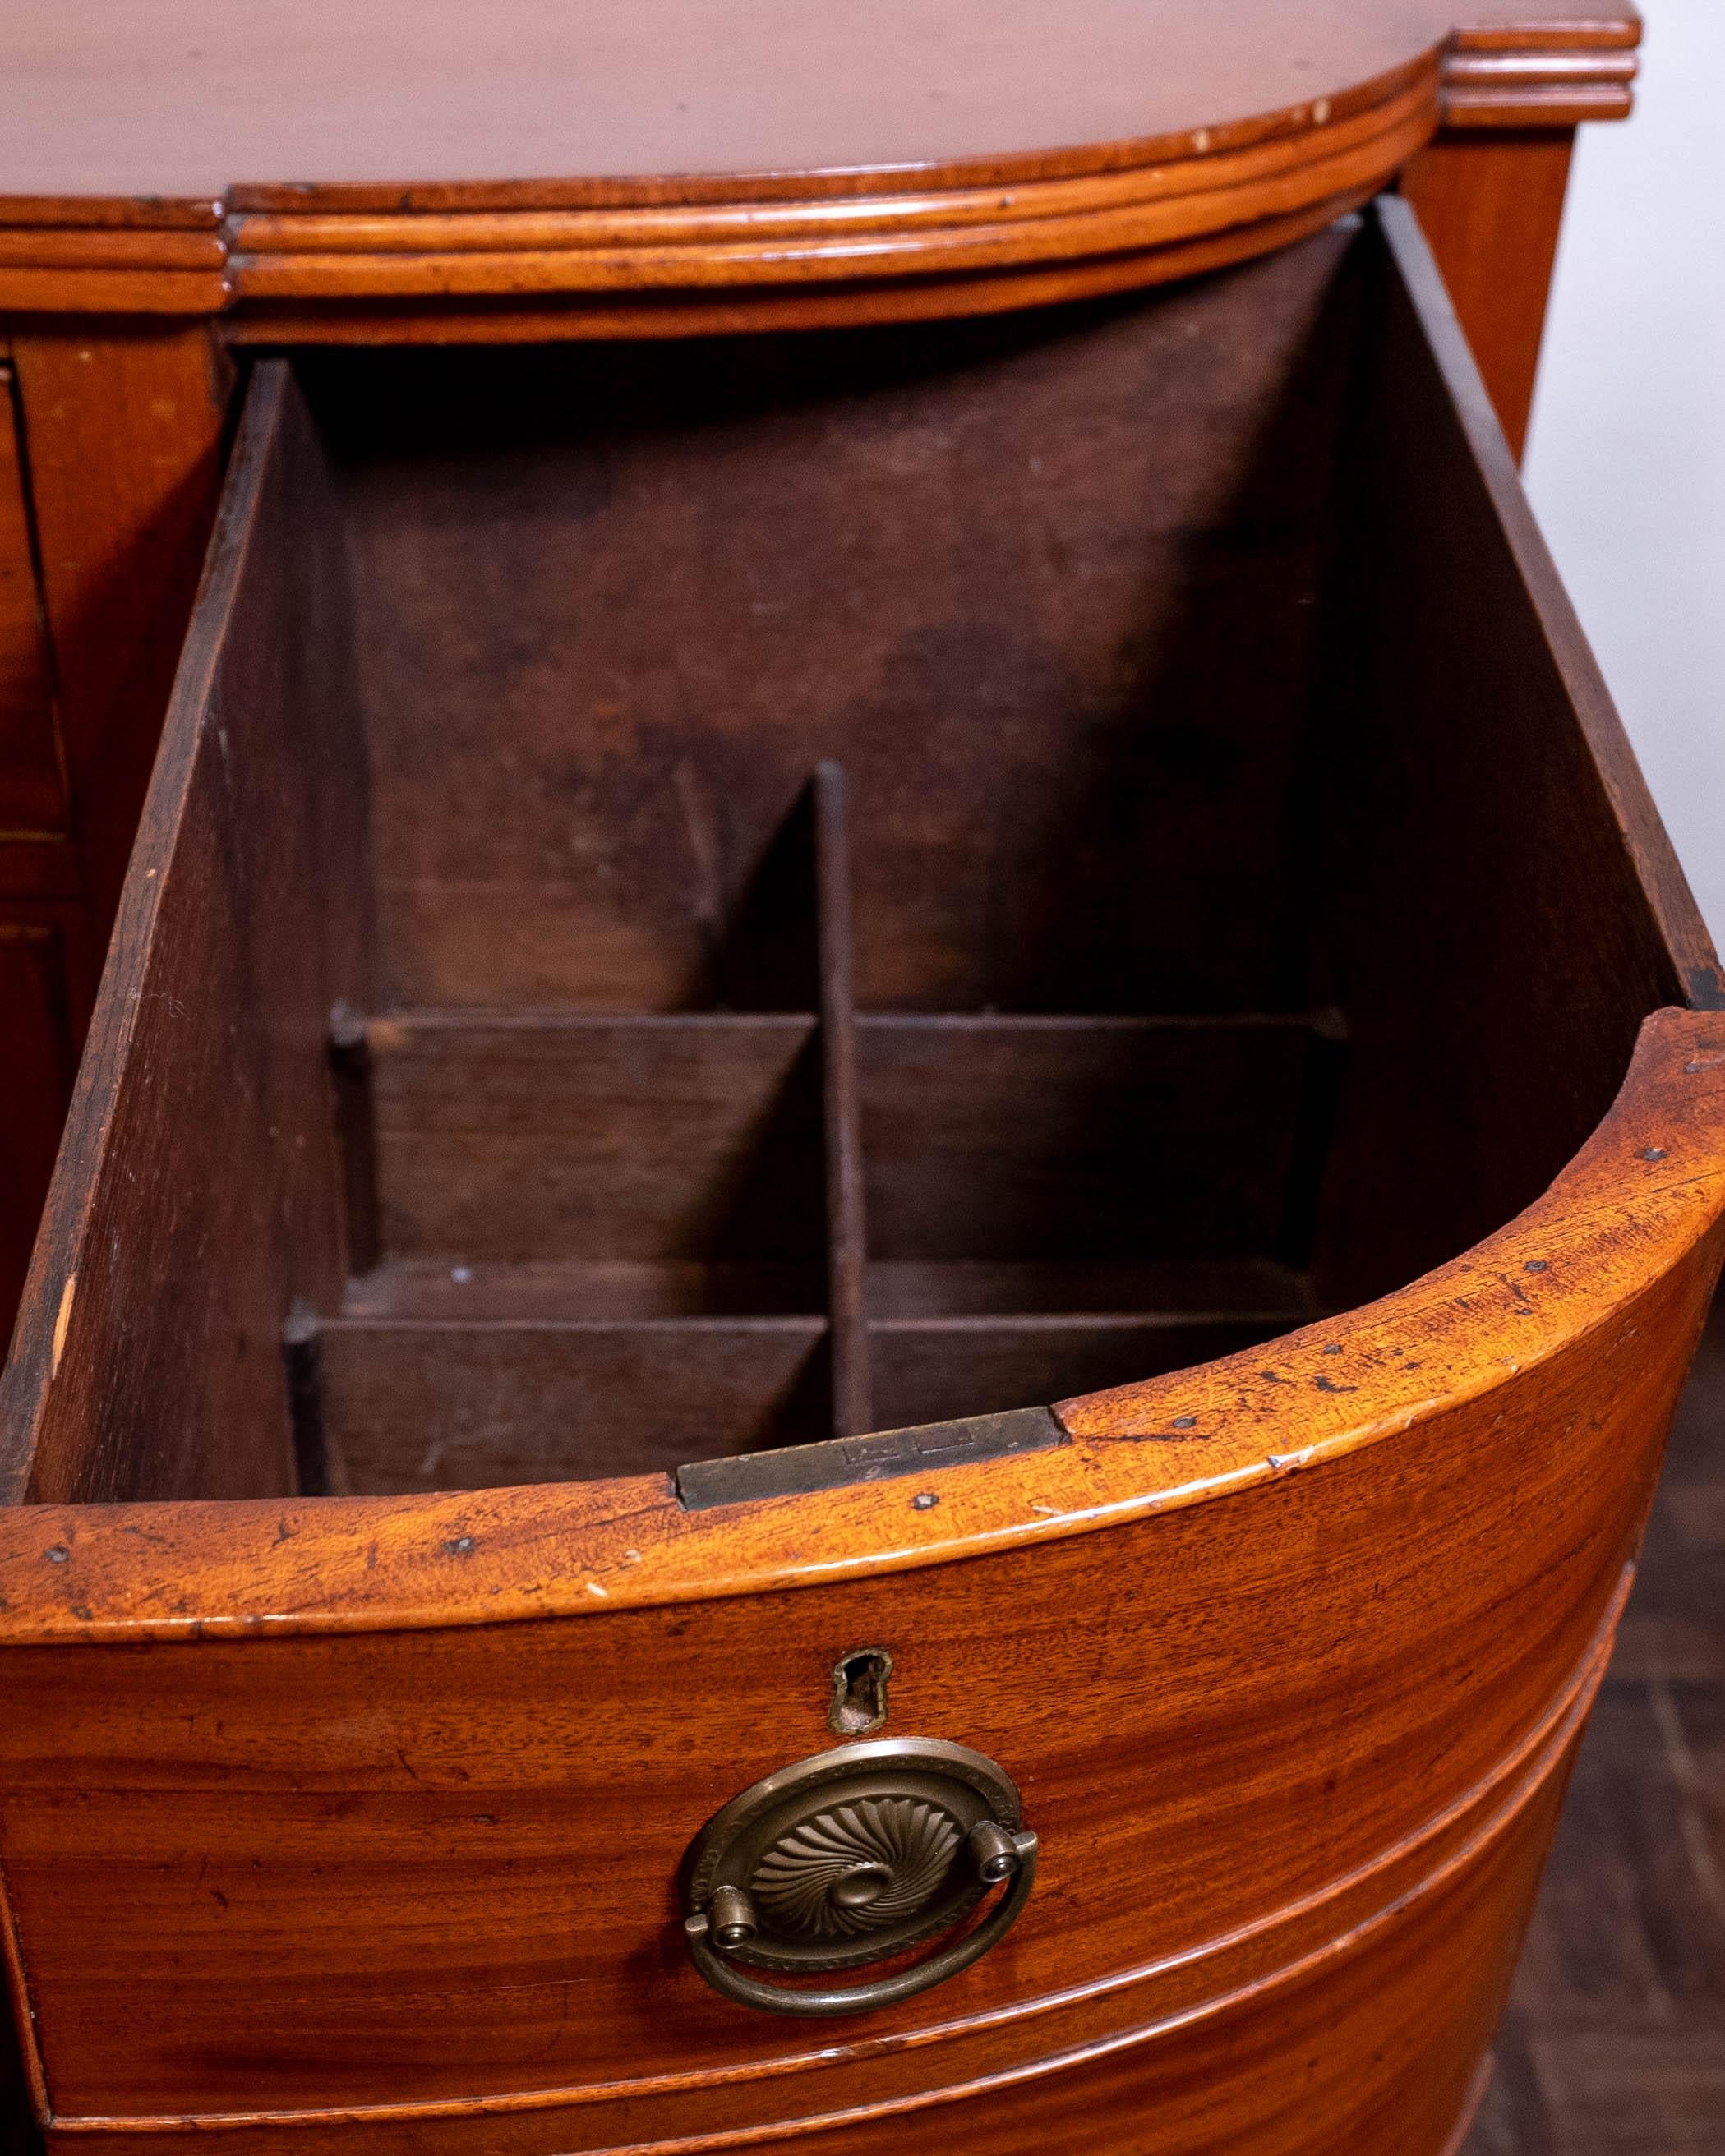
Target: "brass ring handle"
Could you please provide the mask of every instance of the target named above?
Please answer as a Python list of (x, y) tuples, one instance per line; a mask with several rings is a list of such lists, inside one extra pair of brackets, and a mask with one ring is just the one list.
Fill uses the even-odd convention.
[(910, 1969), (860, 1984), (825, 1988), (793, 1988), (766, 1983), (750, 1975), (723, 1950), (721, 1930), (701, 1914), (688, 1920), (687, 1928), (691, 1956), (702, 1977), (720, 1994), (759, 2010), (795, 2016), (828, 2017), (873, 2010), (899, 2003), (955, 1976), (991, 1949), (1018, 1919), (1034, 1882), (1039, 1844), (1034, 1833), (1020, 1833), (1010, 1837), (1016, 1860), (1008, 1887), (983, 1922), (961, 1939)]
[[(847, 1744), (801, 1761), (752, 1785), (711, 1820), (691, 1852), (685, 1931), (696, 1969), (716, 1993), (756, 2010), (800, 2017), (852, 2015), (894, 2005), (957, 1975), (996, 1945), (1021, 1914), (1035, 1878), (1039, 1838), (1022, 1827), (1019, 1794), (1009, 1775), (981, 1753), (939, 1740), (910, 1738)], [(756, 1971), (819, 1975), (883, 1960), (953, 1932), (997, 1886), (1005, 1888), (980, 1922), (914, 1966), (850, 1984), (784, 1984)]]

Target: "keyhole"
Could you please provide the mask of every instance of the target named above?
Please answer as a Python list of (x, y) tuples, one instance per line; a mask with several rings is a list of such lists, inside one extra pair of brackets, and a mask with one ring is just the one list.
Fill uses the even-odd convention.
[(882, 1648), (854, 1650), (839, 1660), (833, 1672), (834, 1691), (829, 1717), (830, 1727), (838, 1734), (854, 1737), (868, 1734), (883, 1727), (888, 1714), (887, 1681), (893, 1666), (891, 1655)]

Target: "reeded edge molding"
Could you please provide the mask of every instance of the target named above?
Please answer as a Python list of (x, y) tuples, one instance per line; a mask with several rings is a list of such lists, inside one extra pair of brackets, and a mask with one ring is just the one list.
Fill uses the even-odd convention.
[[(1019, 2060), (999, 2071), (950, 2085), (908, 2091), (841, 2112), (762, 2121), (628, 2144), (642, 2156), (722, 2149), (930, 2107), (1036, 2077), (1193, 2028), (1267, 1994), (1350, 1953), (1490, 1851), (1564, 1765), (1585, 1724), (1609, 1664), (1617, 1625), (1633, 1584), (1634, 1566), (1625, 1564), (1587, 1649), (1543, 1715), (1491, 1769), (1431, 1819), (1351, 1871), (1267, 1916), (1171, 1955), (1050, 1993), (943, 2023), (729, 2066), (619, 2082), (408, 2102), (231, 2112), (121, 2115), (53, 2115), (46, 2121), (56, 2133), (90, 2136), (374, 2126), (625, 2103), (822, 2071), (871, 2056), (919, 2051), (1135, 1990), (1175, 1971), (1221, 1960), (1280, 1932), (1295, 1933), (1292, 1958), (1260, 1974), (1181, 2004), (1065, 2051)], [(1339, 1904), (1342, 1928), (1300, 1951), (1298, 1929)]]
[(1442, 119), (1448, 130), (1568, 128), (1588, 121), (1622, 121), (1631, 111), (1643, 23), (1632, 6), (1615, 20), (1593, 18), (1458, 28), (1443, 54)]
[(542, 342), (549, 338), (635, 341), (963, 318), (1143, 289), (1272, 253), (1363, 207), (1377, 190), (1375, 182), (1294, 213), (1158, 247), (1041, 268), (903, 275), (804, 285), (578, 295), (565, 292), (414, 298), (254, 301), (225, 319), (229, 342), (275, 346), (335, 341), (351, 345)]

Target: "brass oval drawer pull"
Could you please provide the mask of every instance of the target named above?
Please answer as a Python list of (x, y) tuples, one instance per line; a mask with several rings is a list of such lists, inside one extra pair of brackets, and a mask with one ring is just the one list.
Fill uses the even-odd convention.
[[(870, 2011), (909, 1998), (964, 1969), (993, 1946), (1019, 1917), (1034, 1880), (1039, 1840), (1022, 1827), (1019, 1794), (1009, 1775), (981, 1753), (938, 1739), (903, 1738), (854, 1743), (814, 1755), (767, 1777), (733, 1799), (711, 1820), (691, 1852), (685, 1931), (696, 1969), (716, 1991), (758, 2010), (804, 2017)], [(833, 1973), (892, 1958), (952, 1929), (998, 1885), (1006, 1889), (977, 1927), (915, 1966), (855, 1984), (803, 1987), (764, 1980), (754, 1969), (791, 1976)]]

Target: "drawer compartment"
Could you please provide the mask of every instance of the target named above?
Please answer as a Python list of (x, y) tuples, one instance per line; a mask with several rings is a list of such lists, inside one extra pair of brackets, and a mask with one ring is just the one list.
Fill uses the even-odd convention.
[[(18, 1706), (0, 1737), (0, 1855), (51, 2148), (187, 2149), (228, 2127), (270, 2156), (691, 2147), (925, 2146), (929, 2117), (1002, 2149), (1006, 2088), (1157, 2122), (1156, 2156), (1200, 2156), (1225, 2097), (1234, 2156), (1443, 2145), (1497, 2012), (1718, 1257), (1725, 1186), (1725, 1029), (1717, 966), (1537, 535), (1411, 218), (1392, 203), (1252, 264), (1148, 295), (969, 322), (644, 345), (333, 352), (258, 362), (0, 1406), (0, 1645)], [(706, 1990), (685, 1955), (683, 1852), (727, 1799), (863, 1722), (835, 1718), (854, 1661), (892, 1665), (880, 1727), (980, 1750), (1016, 1779), (1043, 1867), (1009, 1937), (940, 1990), (810, 2034)], [(1300, 2083), (1297, 2143), (1273, 2092)]]

